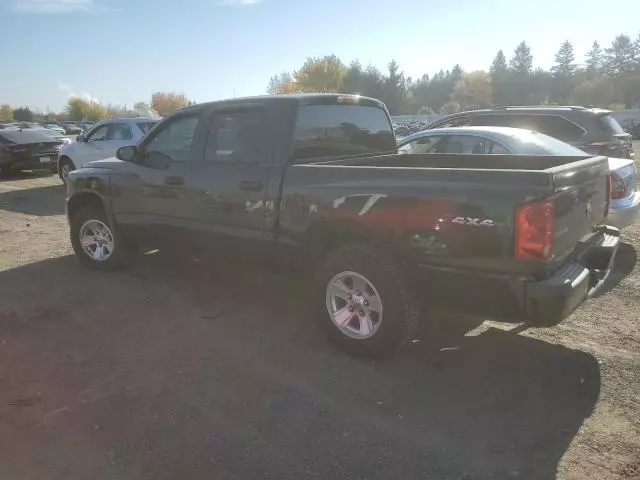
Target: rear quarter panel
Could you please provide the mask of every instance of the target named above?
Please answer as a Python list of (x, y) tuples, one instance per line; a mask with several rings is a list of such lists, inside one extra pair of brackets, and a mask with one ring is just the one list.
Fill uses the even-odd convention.
[(359, 242), (382, 243), (411, 263), (482, 269), (486, 271), (509, 272), (522, 267), (513, 261), (514, 216), (517, 205), (547, 196), (551, 190), (548, 174), (539, 172), (495, 171), (474, 172), (449, 169), (434, 169), (298, 165), (287, 168), (283, 186), (278, 237), (280, 242), (312, 251), (336, 244)]
[(553, 169), (553, 178), (555, 194), (555, 231), (552, 263), (562, 261), (575, 250), (576, 244), (593, 232), (593, 227), (606, 222), (605, 213), (607, 202), (606, 196), (609, 168), (608, 163), (605, 157), (595, 157), (580, 162), (579, 166), (575, 164), (570, 164)]

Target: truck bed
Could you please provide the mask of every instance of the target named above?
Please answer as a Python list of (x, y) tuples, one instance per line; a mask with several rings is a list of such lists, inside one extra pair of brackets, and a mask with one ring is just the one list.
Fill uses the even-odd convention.
[[(400, 246), (400, 250), (411, 253), (410, 262), (500, 272), (515, 272), (543, 276), (556, 269), (576, 250), (576, 245), (588, 237), (605, 219), (608, 165), (605, 157), (581, 157), (497, 155), (463, 155), (398, 154), (369, 157), (335, 159), (291, 166), (287, 169), (283, 186), (283, 197), (286, 208), (288, 195), (295, 195), (313, 208), (310, 225), (339, 225), (334, 228), (368, 238), (385, 238)], [(523, 263), (514, 258), (514, 245), (516, 213), (525, 204), (554, 198), (554, 232), (553, 253), (550, 260), (536, 264)], [(302, 242), (303, 225), (292, 225), (286, 221), (279, 232), (286, 237), (292, 234), (294, 243)], [(285, 207), (284, 218), (289, 218)]]
[(448, 169), (497, 170), (518, 170), (537, 171), (546, 170), (581, 161), (594, 158), (586, 154), (582, 157), (572, 156), (541, 156), (519, 155), (474, 155), (452, 154), (394, 154), (371, 157), (356, 157), (313, 163), (317, 165), (373, 166), (382, 167), (427, 168)]

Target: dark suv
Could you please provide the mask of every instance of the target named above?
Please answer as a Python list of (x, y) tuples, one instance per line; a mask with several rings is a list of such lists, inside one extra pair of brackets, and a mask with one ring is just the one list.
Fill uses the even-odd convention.
[(544, 133), (573, 145), (590, 154), (622, 158), (633, 158), (632, 136), (625, 132), (609, 110), (571, 106), (561, 107), (503, 107), (463, 112), (451, 115), (429, 125), (428, 129), (461, 126), (505, 126), (523, 128)]

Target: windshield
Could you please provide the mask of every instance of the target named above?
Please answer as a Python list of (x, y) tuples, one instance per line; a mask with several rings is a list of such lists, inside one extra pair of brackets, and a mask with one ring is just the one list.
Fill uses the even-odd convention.
[(613, 134), (618, 134), (625, 133), (624, 130), (616, 119), (610, 115), (599, 116), (599, 122), (602, 128), (606, 133)]

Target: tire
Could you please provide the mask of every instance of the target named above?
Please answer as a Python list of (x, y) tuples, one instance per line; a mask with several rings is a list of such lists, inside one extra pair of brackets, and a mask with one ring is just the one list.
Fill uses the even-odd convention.
[[(86, 267), (99, 270), (111, 271), (123, 268), (131, 258), (132, 250), (128, 243), (118, 233), (117, 228), (110, 223), (103, 209), (96, 205), (88, 205), (76, 213), (71, 219), (70, 226), (71, 243), (75, 254), (79, 261)], [(81, 242), (81, 235), (91, 237), (92, 232), (94, 239), (101, 237), (94, 244), (88, 245), (86, 251)], [(90, 256), (89, 252), (97, 250), (101, 243), (101, 255)]]
[[(320, 325), (334, 344), (349, 355), (372, 358), (385, 356), (410, 339), (417, 325), (419, 314), (418, 304), (410, 293), (404, 276), (398, 263), (391, 258), (365, 245), (354, 245), (340, 248), (329, 255), (318, 270), (315, 283), (314, 295), (317, 301), (317, 317)], [(348, 299), (336, 297), (333, 292), (346, 293), (342, 288), (335, 288), (337, 284), (346, 287)], [(330, 312), (343, 312), (339, 321), (335, 321)], [(363, 285), (363, 279), (366, 291), (355, 287)], [(348, 311), (351, 304), (354, 312)], [(352, 319), (345, 321), (350, 315)]]
[(66, 184), (66, 179), (68, 172), (72, 171), (76, 169), (74, 164), (73, 164), (72, 160), (67, 157), (64, 157), (59, 161), (58, 166), (58, 174), (61, 180)]

